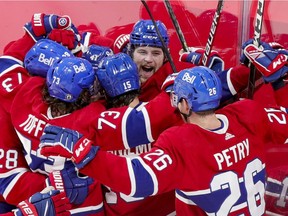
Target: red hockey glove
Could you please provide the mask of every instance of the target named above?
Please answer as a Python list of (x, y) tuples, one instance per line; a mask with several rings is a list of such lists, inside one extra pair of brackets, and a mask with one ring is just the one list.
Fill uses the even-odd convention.
[(50, 38), (55, 38), (58, 43), (67, 44), (69, 44), (69, 49), (71, 49), (72, 53), (76, 53), (80, 50), (81, 46), (79, 46), (80, 36), (77, 29), (72, 23), (70, 17), (65, 15), (63, 16), (59, 16), (52, 14), (47, 15), (43, 13), (35, 13), (32, 17), (31, 21), (27, 23), (24, 25), (24, 29), (32, 38), (35, 42), (39, 40), (44, 38), (48, 38), (48, 36), (52, 31), (53, 29), (64, 30), (70, 30), (74, 33), (75, 39), (74, 43), (74, 48), (72, 48), (71, 42), (66, 41), (67, 38), (63, 36), (59, 36), (59, 33), (52, 33), (54, 34), (58, 34), (58, 36), (54, 35), (49, 37)]
[(48, 38), (61, 44), (69, 49), (73, 53), (75, 53), (81, 50), (81, 47), (80, 38), (79, 34), (74, 32), (75, 31), (60, 29), (54, 29), (49, 33)]
[(264, 46), (262, 46), (258, 47), (252, 44), (250, 44), (244, 47), (243, 53), (250, 62), (255, 65), (256, 69), (263, 75), (263, 79), (267, 82), (273, 82), (284, 76), (285, 76), (288, 71), (287, 60), (287, 55), (283, 54), (283, 51), (279, 50), (274, 50), (269, 46), (267, 50)]
[[(240, 62), (245, 65), (248, 66), (249, 66), (250, 61), (246, 56), (244, 53), (244, 49), (249, 45), (250, 45), (254, 44), (254, 40), (252, 39), (250, 39), (248, 40), (242, 44), (242, 53), (240, 57)], [(273, 45), (276, 49), (277, 45), (273, 43), (271, 43), (271, 45), (265, 42), (260, 41), (260, 45), (259, 48), (267, 50), (274, 50)]]
[[(189, 62), (195, 65), (200, 66), (198, 65), (203, 65), (202, 60), (205, 50), (201, 48), (189, 47), (188, 50), (188, 52), (184, 52), (182, 48), (179, 52), (180, 57), (179, 60), (180, 61), (185, 62)], [(217, 72), (220, 72), (224, 70), (224, 62), (220, 57), (218, 52), (214, 50), (212, 50), (208, 58), (206, 66), (213, 70)]]
[(130, 34), (122, 34), (118, 36), (114, 42), (113, 46), (113, 50), (115, 54), (117, 53), (124, 52), (122, 53), (127, 53), (128, 49), (127, 51), (127, 46), (129, 42), (130, 36)]
[(173, 73), (169, 75), (168, 75), (164, 82), (163, 83), (161, 87), (161, 90), (168, 92), (171, 92), (173, 89), (173, 87), (175, 79), (179, 73)]
[(67, 29), (71, 27), (71, 20), (69, 16), (63, 16), (63, 17), (51, 14), (47, 15), (43, 13), (35, 13), (32, 17), (31, 21), (25, 24), (24, 28), (27, 32), (34, 40), (35, 42), (46, 37), (52, 30), (53, 29)]
[(93, 146), (92, 141), (84, 137), (78, 132), (70, 129), (54, 126), (49, 125), (44, 128), (44, 133), (41, 137), (40, 142), (41, 153), (45, 156), (50, 156), (52, 155), (57, 156), (57, 155), (68, 158), (72, 159), (72, 160), (77, 168), (80, 169), (82, 168), (94, 158), (100, 146)]
[(276, 48), (276, 50), (283, 49), (285, 48), (280, 44), (277, 42), (270, 42), (268, 43), (271, 48), (275, 50)]
[(76, 168), (72, 163), (60, 171), (53, 171), (46, 180), (46, 185), (48, 186), (52, 186), (56, 189), (60, 191), (65, 193), (66, 197), (68, 197), (70, 201), (70, 203), (77, 204), (82, 204), (88, 195), (89, 187), (93, 182), (93, 179), (89, 177), (85, 176), (84, 177), (80, 177), (78, 171), (76, 171)]
[(30, 215), (41, 216), (54, 216), (58, 215), (65, 216), (69, 216), (70, 214), (69, 210), (71, 209), (71, 205), (69, 204), (69, 200), (65, 195), (64, 193), (60, 193), (60, 191), (58, 190), (51, 190), (51, 187), (47, 188), (44, 189), (44, 190), (33, 195), (27, 200), (21, 202), (17, 205), (18, 209), (13, 213), (17, 216), (26, 216)]

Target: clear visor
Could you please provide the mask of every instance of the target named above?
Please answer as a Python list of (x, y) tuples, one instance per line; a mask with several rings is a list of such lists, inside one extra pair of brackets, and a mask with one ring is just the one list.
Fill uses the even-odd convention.
[(170, 97), (171, 106), (177, 108), (178, 102), (178, 96), (172, 91), (171, 90)]

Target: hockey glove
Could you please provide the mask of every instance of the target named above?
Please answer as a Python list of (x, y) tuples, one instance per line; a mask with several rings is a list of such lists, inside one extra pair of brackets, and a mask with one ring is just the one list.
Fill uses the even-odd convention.
[[(250, 45), (254, 44), (254, 40), (253, 39), (249, 39), (249, 40), (243, 43), (242, 48), (242, 53), (240, 57), (240, 62), (245, 65), (248, 66), (249, 66), (250, 61), (249, 58), (248, 59), (244, 53), (245, 48), (249, 45)], [(271, 42), (271, 46), (270, 43), (268, 43), (260, 41), (260, 45), (259, 48), (265, 50), (274, 50), (273, 45), (276, 49), (277, 45), (272, 43)]]
[(65, 167), (63, 170), (59, 171), (53, 171), (46, 180), (46, 185), (48, 186), (52, 186), (56, 189), (63, 193), (69, 198), (70, 202), (70, 203), (77, 204), (82, 204), (87, 196), (88, 195), (89, 187), (93, 182), (92, 178), (86, 176), (82, 177), (79, 176), (78, 172), (73, 164), (69, 164), (72, 166), (68, 167)]
[(287, 60), (287, 55), (283, 54), (283, 51), (274, 50), (269, 46), (270, 48), (267, 49), (263, 46), (257, 47), (253, 44), (249, 44), (244, 48), (243, 53), (250, 62), (255, 65), (256, 69), (263, 75), (263, 79), (267, 82), (273, 82), (277, 81), (281, 77), (285, 76), (288, 71)]
[(168, 75), (164, 82), (163, 83), (161, 87), (161, 90), (168, 92), (169, 92), (173, 91), (173, 87), (175, 79), (179, 73), (173, 73), (169, 75)]
[[(189, 62), (197, 66), (203, 65), (202, 60), (205, 50), (201, 48), (199, 48), (189, 47), (189, 48), (188, 52), (184, 52), (182, 48), (179, 53), (180, 56), (179, 61), (185, 62)], [(206, 66), (215, 71), (216, 72), (220, 72), (224, 70), (224, 62), (220, 57), (218, 52), (214, 50), (212, 50), (208, 58)]]
[(49, 125), (44, 128), (44, 133), (41, 137), (40, 142), (41, 153), (45, 156), (50, 156), (52, 155), (57, 156), (57, 155), (68, 158), (72, 159), (72, 160), (77, 168), (80, 169), (82, 168), (94, 158), (99, 148), (98, 146), (93, 146), (92, 141), (84, 137), (78, 132), (70, 129), (54, 126)]
[(32, 37), (35, 42), (41, 39), (46, 38), (48, 34), (53, 30), (51, 29), (67, 29), (71, 27), (71, 20), (69, 16), (65, 16), (61, 17), (53, 14), (47, 15), (43, 13), (35, 13), (32, 17), (31, 21), (25, 24), (24, 26), (24, 30)]
[(60, 192), (59, 190), (51, 190), (50, 186), (50, 191), (46, 192), (47, 188), (46, 188), (41, 192), (36, 193), (33, 195), (27, 200), (20, 202), (17, 206), (18, 208), (13, 212), (17, 216), (26, 216), (30, 215), (41, 216), (54, 216), (58, 215), (65, 216), (69, 216), (70, 214), (69, 210), (71, 209), (71, 206), (67, 197), (65, 197), (65, 194)]
[(122, 52), (128, 54), (128, 45), (130, 37), (130, 34), (122, 34), (118, 36), (114, 42), (113, 47), (113, 51), (115, 54), (118, 53)]
[(75, 31), (63, 29), (54, 29), (49, 33), (48, 38), (68, 48), (73, 54), (78, 52), (81, 50), (82, 46), (80, 42), (80, 35), (76, 32), (75, 34)]

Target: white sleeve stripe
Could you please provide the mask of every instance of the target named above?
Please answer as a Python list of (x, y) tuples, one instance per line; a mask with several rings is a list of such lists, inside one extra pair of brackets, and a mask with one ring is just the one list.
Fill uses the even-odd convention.
[(72, 214), (80, 213), (84, 212), (96, 210), (101, 210), (99, 209), (103, 208), (103, 203), (100, 203), (100, 204), (93, 206), (82, 207), (70, 210), (68, 211)]
[(133, 196), (135, 194), (136, 188), (136, 182), (134, 173), (133, 168), (131, 161), (131, 159), (127, 158), (126, 158), (128, 170), (129, 176), (131, 183), (131, 190), (129, 195), (127, 196)]
[(151, 168), (141, 159), (143, 158), (139, 158), (140, 163), (141, 163), (146, 170), (150, 175), (152, 179), (154, 188), (153, 192), (154, 191), (152, 195), (154, 195), (158, 193), (158, 180), (155, 174)]
[(122, 132), (122, 138), (123, 144), (125, 148), (125, 149), (129, 149), (130, 148), (128, 144), (127, 137), (126, 128), (127, 122), (127, 118), (133, 109), (134, 108), (129, 107), (128, 108), (125, 112), (123, 116), (121, 127), (122, 129), (121, 128)]
[(149, 141), (149, 142), (153, 142), (154, 140), (152, 136), (151, 125), (149, 116), (146, 108), (144, 107), (142, 110), (143, 115), (145, 120), (145, 127), (147, 135), (147, 137)]
[(0, 73), (0, 77), (13, 70), (18, 67), (23, 67), (23, 66), (16, 64), (8, 68)]
[(231, 81), (231, 74), (232, 68), (230, 68), (227, 73), (227, 79), (226, 77), (227, 81), (227, 84), (230, 91), (232, 95), (236, 95), (237, 93)]
[(7, 197), (15, 185), (16, 183), (23, 174), (27, 172), (27, 169), (23, 168), (19, 168), (18, 170), (21, 170), (13, 179), (6, 188), (4, 192), (3, 191), (3, 196), (6, 200), (7, 198)]
[(15, 61), (22, 66), (23, 66), (23, 62), (20, 60), (11, 56), (4, 55), (0, 57), (0, 59), (7, 59)]
[[(153, 185), (153, 193), (150, 195), (154, 195), (157, 194), (158, 190), (158, 181), (156, 176), (152, 169), (143, 161), (141, 157), (135, 157), (134, 160), (137, 159), (143, 167), (150, 175), (151, 179), (152, 177)], [(127, 164), (131, 165), (128, 167), (130, 179), (132, 180), (133, 178), (133, 184), (131, 181), (131, 194), (130, 192), (129, 196), (134, 196), (136, 191), (135, 175), (132, 167), (132, 163), (131, 162), (133, 158), (128, 159), (127, 157)]]
[(181, 196), (177, 193), (176, 194), (176, 198), (178, 199), (186, 204), (192, 205), (196, 205), (192, 200), (185, 198)]
[(0, 77), (13, 70), (18, 67), (23, 67), (20, 65), (16, 64), (8, 68), (0, 73)]
[(16, 169), (11, 170), (8, 172), (7, 172), (0, 174), (0, 180), (2, 178), (6, 178), (14, 174), (20, 173), (21, 172), (25, 172), (29, 170), (26, 168), (14, 168)]

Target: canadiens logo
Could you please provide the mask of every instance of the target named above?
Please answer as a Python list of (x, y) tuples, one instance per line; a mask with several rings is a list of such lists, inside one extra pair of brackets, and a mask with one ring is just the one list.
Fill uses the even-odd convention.
[(58, 24), (62, 27), (64, 27), (68, 25), (67, 19), (68, 21), (67, 17), (63, 17), (58, 20)]

